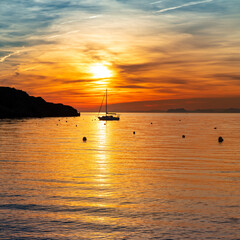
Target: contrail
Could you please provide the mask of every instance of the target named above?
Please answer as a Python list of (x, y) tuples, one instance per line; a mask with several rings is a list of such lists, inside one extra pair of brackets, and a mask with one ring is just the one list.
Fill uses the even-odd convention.
[(92, 19), (99, 18), (103, 16), (101, 15), (92, 15), (94, 16), (84, 17), (77, 20), (71, 20), (60, 23), (61, 25), (77, 22), (79, 22), (83, 20)]
[(94, 15), (96, 16), (92, 16), (88, 17), (88, 19), (92, 19), (101, 17), (101, 15)]
[(153, 5), (154, 4), (161, 3), (163, 1), (157, 1), (155, 2), (149, 3)]
[(14, 52), (11, 53), (1, 58), (0, 60), (1, 64), (3, 62), (8, 58), (21, 52), (19, 49), (18, 51)]
[(60, 34), (47, 37), (49, 39), (55, 38), (66, 35), (74, 33), (80, 32), (80, 30), (73, 30), (75, 31), (71, 31), (64, 33)]
[(159, 13), (160, 13), (168, 11), (177, 9), (189, 6), (201, 4), (211, 2), (214, 0), (203, 0), (205, 1), (191, 2), (181, 5), (173, 7), (162, 9), (158, 11), (155, 11)]
[(21, 70), (21, 72), (35, 69), (39, 66), (37, 65), (32, 67), (31, 67)]
[(68, 21), (60, 23), (62, 25), (74, 22), (77, 22), (73, 20), (69, 21)]

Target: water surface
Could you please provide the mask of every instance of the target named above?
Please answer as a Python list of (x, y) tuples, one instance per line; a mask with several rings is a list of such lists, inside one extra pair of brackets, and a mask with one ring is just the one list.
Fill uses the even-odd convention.
[[(107, 123), (98, 121), (94, 113), (84, 113), (81, 117), (10, 120), (0, 120), (0, 239), (195, 239), (240, 239), (240, 114), (126, 114), (121, 114), (121, 120)], [(218, 136), (224, 137), (224, 143), (218, 144)], [(82, 141), (83, 136), (87, 136), (87, 142)], [(182, 138), (183, 133), (186, 137)]]

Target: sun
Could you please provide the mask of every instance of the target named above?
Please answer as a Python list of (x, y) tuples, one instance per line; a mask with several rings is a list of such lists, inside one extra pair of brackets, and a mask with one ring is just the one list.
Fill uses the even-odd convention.
[(90, 67), (90, 71), (93, 76), (93, 78), (109, 78), (113, 76), (111, 75), (113, 75), (111, 70), (106, 66), (106, 64), (101, 63), (97, 63), (95, 64)]

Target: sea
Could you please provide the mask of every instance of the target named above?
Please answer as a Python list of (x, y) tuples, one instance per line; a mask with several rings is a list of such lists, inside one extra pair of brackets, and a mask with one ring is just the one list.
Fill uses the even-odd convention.
[[(0, 239), (39, 240), (64, 240), (113, 239), (129, 240), (154, 239), (173, 240), (192, 239), (196, 240), (215, 239), (240, 240), (240, 114), (176, 113), (122, 113), (119, 121), (99, 121), (96, 113), (82, 113), (80, 117), (58, 118), (0, 119)], [(225, 140), (221, 143), (217, 142), (220, 136)], [(83, 136), (88, 139), (83, 142)]]

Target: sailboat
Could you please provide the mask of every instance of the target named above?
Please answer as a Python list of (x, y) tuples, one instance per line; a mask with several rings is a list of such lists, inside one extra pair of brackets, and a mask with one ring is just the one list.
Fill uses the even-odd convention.
[(105, 102), (106, 107), (106, 111), (105, 115), (101, 116), (98, 117), (99, 120), (107, 121), (111, 121), (118, 120), (120, 119), (119, 115), (118, 115), (115, 113), (108, 113), (107, 108), (107, 90), (106, 88), (106, 93), (104, 97), (103, 98), (99, 111), (99, 113), (101, 112), (101, 108), (105, 97), (106, 97), (106, 104)]

